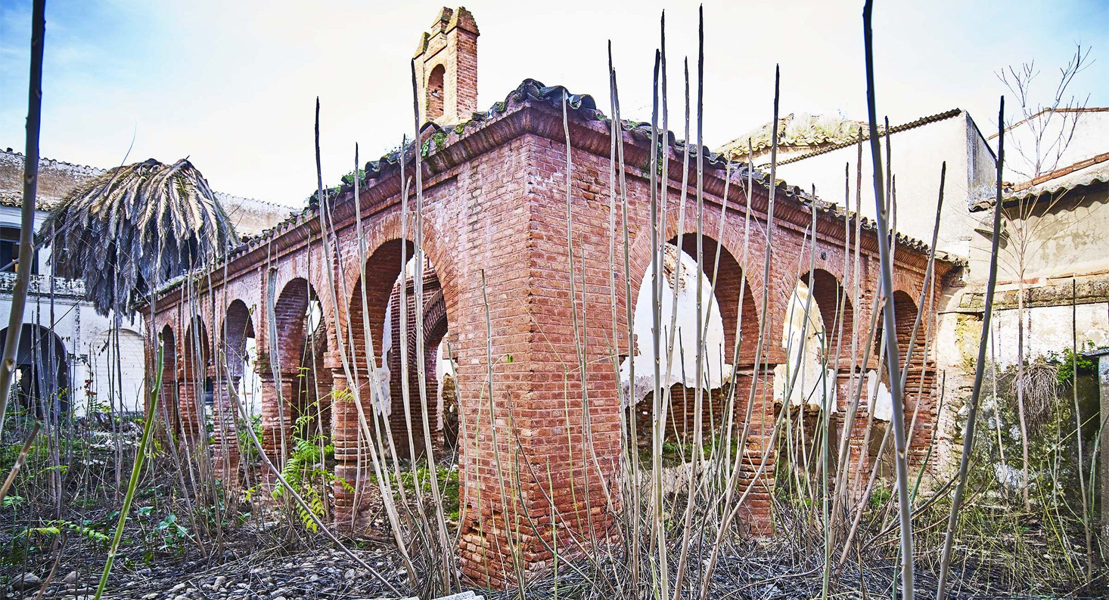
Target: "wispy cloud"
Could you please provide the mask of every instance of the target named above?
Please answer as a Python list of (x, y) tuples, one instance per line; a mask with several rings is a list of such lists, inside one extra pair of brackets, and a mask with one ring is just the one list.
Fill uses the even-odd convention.
[[(316, 96), (321, 96), (324, 175), (331, 182), (353, 167), (353, 145), (359, 141), (364, 159), (395, 145), (411, 129), (409, 63), (418, 37), (438, 11), (440, 4), (339, 2), (221, 2), (209, 0), (177, 3), (49, 1), (43, 140), (43, 155), (100, 166), (117, 165), (135, 137), (131, 159), (191, 157), (218, 190), (285, 203), (300, 203), (315, 186), (311, 114)], [(1037, 58), (1047, 84), (1077, 42), (1092, 46), (1097, 63), (1075, 80), (1075, 89), (1091, 93), (1091, 104), (1107, 105), (1107, 3), (1046, 4), (1031, 1), (972, 3), (946, 1), (877, 7), (879, 107), (896, 122), (957, 106), (968, 109), (984, 128), (990, 128), (1002, 88), (993, 73), (1006, 65)], [(706, 134), (709, 145), (718, 145), (769, 119), (774, 64), (782, 64), (784, 111), (864, 115), (860, 2), (770, 4), (719, 2), (706, 4)], [(649, 107), (651, 58), (657, 38), (659, 11), (667, 7), (672, 107), (681, 104), (682, 55), (696, 56), (696, 7), (686, 3), (569, 1), (559, 3), (529, 4), (476, 0), (466, 2), (481, 27), (479, 108), (490, 106), (527, 77), (607, 98), (606, 41), (612, 38), (624, 105), (643, 116)], [(30, 1), (0, 4), (0, 146), (22, 146), (25, 113)]]

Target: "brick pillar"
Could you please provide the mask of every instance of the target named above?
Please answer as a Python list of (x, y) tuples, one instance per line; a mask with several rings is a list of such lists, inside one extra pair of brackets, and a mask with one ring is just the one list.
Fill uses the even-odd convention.
[[(839, 442), (845, 435), (849, 436), (849, 450), (845, 467), (848, 473), (844, 484), (850, 487), (848, 497), (855, 501), (859, 499), (867, 483), (873, 463), (871, 459), (869, 448), (865, 448), (863, 444), (866, 434), (869, 407), (866, 370), (856, 369), (854, 382), (852, 368), (838, 369), (837, 380), (838, 412), (833, 419), (833, 425), (837, 431), (838, 439), (837, 452), (839, 452)], [(846, 410), (854, 397), (857, 385), (860, 389), (861, 396), (856, 415), (850, 427), (845, 429)]]
[[(914, 360), (911, 364), (904, 394), (906, 398), (905, 406), (906, 424), (908, 435), (908, 463), (911, 469), (921, 468), (929, 451), (937, 418), (937, 397), (936, 392), (939, 382), (936, 365), (933, 361)], [(909, 428), (916, 409), (917, 417), (911, 432)]]
[[(279, 380), (275, 380), (272, 370), (267, 370), (261, 374), (263, 447), (266, 455), (279, 470), (283, 467), (286, 456), (290, 449), (291, 440), (290, 435), (292, 423), (291, 402), (298, 390), (297, 372), (281, 372)], [(285, 442), (285, 453), (281, 452), (283, 435)], [(279, 407), (279, 385), (283, 405)], [(272, 472), (267, 476), (272, 478)]]
[[(178, 432), (178, 412), (180, 408), (178, 398), (179, 387), (173, 367), (169, 365), (164, 368), (161, 391), (154, 417), (157, 429), (167, 436), (167, 439), (176, 439)], [(163, 430), (168, 427), (168, 431)]]
[(238, 419), (236, 403), (231, 394), (237, 394), (240, 377), (221, 377), (216, 380), (214, 386), (213, 419), (213, 433), (214, 440), (213, 455), (217, 477), (223, 480), (225, 488), (232, 489), (238, 487), (239, 480), (238, 473), (240, 457), (238, 445), (237, 426)]
[[(750, 492), (740, 513), (742, 521), (752, 534), (763, 536), (773, 534), (773, 521), (771, 511), (771, 499), (775, 485), (775, 470), (777, 462), (777, 448), (771, 447), (769, 455), (766, 451), (773, 442), (774, 425), (777, 415), (773, 389), (774, 364), (768, 364), (759, 370), (757, 377), (753, 379), (750, 367), (739, 370), (736, 379), (736, 424), (737, 436), (742, 432), (753, 385), (756, 386), (747, 438), (743, 442), (744, 453), (736, 496), (740, 497), (750, 486)], [(760, 463), (764, 465), (760, 471)], [(767, 458), (764, 464), (765, 453)]]
[[(866, 447), (863, 443), (866, 436), (868, 419), (868, 406), (860, 406), (852, 425), (850, 433), (846, 486), (848, 486), (848, 496), (855, 501), (860, 500), (867, 486), (874, 463), (871, 454), (870, 445), (881, 441), (882, 431), (874, 431), (875, 420), (872, 424), (872, 434)], [(838, 420), (843, 435), (843, 415)]]
[(203, 381), (197, 381), (196, 375), (187, 374), (178, 380), (178, 390), (179, 406), (178, 410), (179, 428), (175, 433), (181, 433), (184, 442), (191, 444), (196, 443), (198, 428), (198, 405), (203, 394)]
[(349, 388), (345, 370), (341, 367), (331, 367), (333, 389), (335, 393), (331, 409), (331, 434), (336, 463), (335, 474), (342, 482), (337, 481), (333, 486), (334, 494), (334, 516), (336, 525), (342, 528), (348, 528), (352, 523), (355, 494), (348, 487), (357, 488), (359, 484), (359, 429), (358, 414), (353, 397), (349, 395)]

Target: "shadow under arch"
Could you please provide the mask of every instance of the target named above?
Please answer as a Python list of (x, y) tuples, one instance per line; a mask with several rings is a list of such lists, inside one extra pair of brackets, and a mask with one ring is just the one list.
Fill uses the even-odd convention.
[[(20, 410), (44, 419), (50, 413), (57, 415), (67, 414), (71, 408), (70, 363), (63, 341), (50, 329), (25, 322), (21, 327), (20, 337), (15, 359), (13, 383), (15, 402), (9, 405), (11, 411)], [(0, 330), (0, 355), (5, 350), (8, 327)]]

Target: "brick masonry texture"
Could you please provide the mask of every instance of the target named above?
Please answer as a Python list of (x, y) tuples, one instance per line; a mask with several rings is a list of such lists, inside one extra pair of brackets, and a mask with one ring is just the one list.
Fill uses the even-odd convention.
[[(438, 439), (434, 354), (437, 343), (446, 338), (458, 363), (460, 506), (459, 568), (475, 583), (499, 586), (510, 580), (509, 544), (515, 544), (530, 569), (552, 559), (544, 543), (555, 529), (562, 553), (574, 554), (574, 539), (608, 539), (619, 508), (620, 406), (613, 359), (629, 354), (624, 304), (634, 300), (651, 258), (648, 179), (638, 166), (648, 164), (649, 143), (628, 131), (622, 132), (627, 162), (630, 273), (624, 271), (620, 205), (610, 214), (609, 123), (584, 110), (570, 110), (572, 239), (568, 248), (566, 189), (567, 166), (561, 110), (550, 102), (517, 95), (498, 114), (458, 127), (429, 144), (423, 162), (422, 248), (436, 276), (425, 280), (425, 315), (419, 319), (410, 304), (410, 342), (421, 332), (432, 355), (418, 358), (411, 343), (411, 368), (424, 359), (429, 375), (429, 421)], [(213, 355), (241, 365), (242, 331), (255, 336), (263, 388), (263, 437), (267, 456), (282, 461), (282, 441), (297, 413), (318, 399), (325, 414), (320, 420), (335, 446), (337, 473), (358, 489), (354, 495), (337, 485), (333, 511), (337, 525), (361, 527), (365, 497), (377, 490), (369, 484), (369, 446), (386, 423), (376, 417), (369, 395), (370, 360), (379, 365), (387, 303), (396, 296), (403, 255), (414, 254), (415, 197), (402, 214), (401, 178), (414, 176), (410, 151), (405, 166), (388, 165), (361, 185), (359, 199), (348, 189), (333, 199), (326, 247), (317, 210), (309, 211), (188, 284), (166, 291), (155, 301), (154, 327), (170, 347), (174, 423), (193, 443), (199, 374), (242, 376), (241, 370), (209, 368)], [(768, 190), (753, 189), (750, 232), (745, 237), (745, 179), (733, 171), (727, 200), (723, 199), (725, 170), (714, 163), (706, 168), (703, 254), (720, 259), (714, 292), (721, 307), (729, 354), (740, 331), (735, 411), (738, 426), (754, 397), (743, 481), (757, 486), (744, 507), (744, 523), (753, 534), (771, 533), (770, 496), (774, 489), (773, 464), (757, 479), (754, 471), (768, 444), (776, 411), (769, 373), (786, 358), (780, 337), (790, 295), (799, 279), (807, 278), (813, 245), (815, 297), (826, 319), (835, 319), (835, 297), (856, 266), (844, 243), (855, 246), (854, 227), (832, 211), (819, 211), (817, 232), (807, 234), (814, 207), (783, 191), (776, 200), (769, 280), (763, 281), (763, 257), (766, 250)], [(935, 416), (935, 369), (922, 332), (908, 385), (907, 423), (915, 412), (911, 456), (919, 461), (927, 452)], [(895, 288), (899, 337), (907, 340), (925, 276), (926, 256), (918, 246), (897, 248)], [(858, 305), (845, 309), (845, 331), (868, 328), (877, 287), (878, 257), (874, 230), (864, 230), (859, 268), (863, 289)], [(476, 29), (454, 12), (454, 52), (474, 52), (474, 72), (469, 59), (453, 61), (457, 89), (476, 89)], [(671, 147), (671, 179), (661, 239), (675, 239), (679, 232), (681, 153)], [(398, 445), (408, 444), (398, 361), (392, 363), (390, 428)], [(685, 208), (682, 249), (696, 254), (697, 215), (691, 186)], [(306, 333), (304, 316), (309, 300), (319, 301), (323, 317), (317, 336)], [(717, 390), (704, 408), (704, 418), (721, 419)], [(761, 317), (768, 323), (762, 360), (755, 364)], [(409, 409), (418, 446), (422, 437), (418, 402)], [(852, 360), (844, 359), (838, 380), (845, 398)], [(473, 99), (455, 94), (455, 112), (473, 110)], [(369, 419), (370, 440), (359, 424), (357, 401)], [(693, 403), (682, 403), (675, 414), (692, 419)], [(395, 323), (393, 353), (400, 352), (401, 327)], [(955, 265), (940, 262), (937, 277), (945, 277)], [(224, 475), (237, 459), (223, 453)], [(585, 373), (578, 372), (578, 347), (584, 352)], [(746, 237), (750, 268), (741, 265)], [(851, 439), (861, 439), (862, 425), (854, 424)], [(229, 429), (235, 421), (221, 417), (218, 428)], [(764, 291), (768, 296), (767, 315), (760, 314)], [(200, 357), (191, 349), (203, 337)], [(434, 48), (435, 35), (421, 42)]]

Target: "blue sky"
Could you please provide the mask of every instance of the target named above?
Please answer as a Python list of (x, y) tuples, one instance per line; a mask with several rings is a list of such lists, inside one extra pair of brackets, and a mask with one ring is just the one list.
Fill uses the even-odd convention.
[[(167, 162), (188, 155), (217, 190), (297, 206), (314, 190), (313, 107), (317, 95), (322, 101), (322, 147), (325, 179), (332, 182), (353, 168), (353, 144), (359, 143), (363, 160), (379, 156), (411, 130), (411, 93), (408, 62), (421, 32), (430, 24), (442, 3), (310, 2), (168, 2), (48, 0), (41, 153), (46, 157), (103, 167), (154, 157)], [(956, 107), (967, 109), (984, 132), (995, 129), (998, 97), (1006, 91), (994, 74), (1005, 66), (1034, 60), (1041, 71), (1037, 93), (1047, 101), (1061, 67), (1079, 44), (1091, 47), (1092, 65), (1075, 79), (1070, 90), (1094, 106), (1108, 105), (1108, 15), (1106, 2), (940, 1), (930, 2), (879, 2), (875, 10), (879, 111), (897, 123)], [(710, 147), (726, 142), (770, 119), (774, 67), (782, 67), (782, 113), (838, 113), (865, 119), (860, 2), (706, 2), (705, 132)], [(646, 120), (650, 114), (651, 70), (660, 10), (667, 8), (672, 107), (681, 112), (681, 57), (696, 54), (696, 3), (580, 1), (533, 3), (467, 0), (479, 26), (479, 109), (485, 109), (528, 77), (593, 95), (607, 106), (606, 41), (612, 38), (625, 114)], [(24, 149), (30, 21), (30, 0), (0, 2), (0, 148)]]

